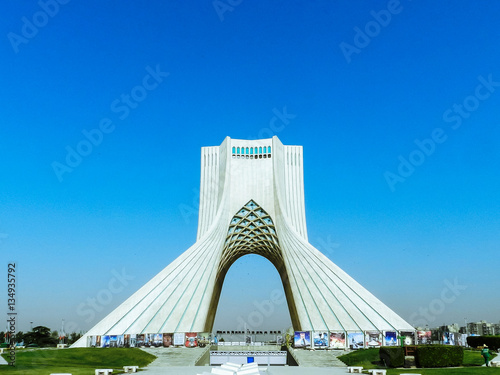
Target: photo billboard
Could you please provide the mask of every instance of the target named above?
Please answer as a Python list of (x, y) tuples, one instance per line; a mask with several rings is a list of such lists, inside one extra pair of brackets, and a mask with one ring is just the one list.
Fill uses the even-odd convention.
[(352, 333), (348, 333), (348, 344), (349, 348), (354, 349), (359, 349), (364, 347), (364, 334), (361, 332), (356, 332)]
[(432, 332), (430, 331), (417, 331), (417, 341), (418, 345), (424, 345), (431, 344), (432, 342)]
[(108, 335), (106, 335), (101, 337), (101, 347), (105, 347), (106, 348), (110, 346), (110, 336)]
[(442, 336), (444, 346), (445, 345), (455, 345), (455, 334), (450, 332), (444, 332)]
[(145, 335), (143, 334), (137, 334), (136, 337), (136, 346), (138, 347), (145, 346)]
[(316, 331), (314, 332), (313, 333), (313, 344), (315, 348), (323, 348), (321, 347), (327, 348), (329, 345), (329, 337), (328, 332), (322, 331)]
[(415, 340), (415, 332), (413, 331), (401, 331), (401, 336), (405, 337), (404, 342), (405, 345), (415, 345), (416, 341)]
[(344, 349), (346, 346), (346, 339), (345, 334), (344, 332), (340, 332), (334, 333), (336, 332), (331, 332), (330, 335), (330, 347), (334, 349)]
[(298, 348), (303, 347), (309, 347), (311, 343), (310, 338), (310, 332), (306, 331), (296, 331), (294, 334), (294, 347)]
[(184, 339), (185, 337), (184, 333), (174, 333), (173, 340), (173, 345), (176, 346), (184, 346)]
[(191, 332), (185, 334), (185, 346), (188, 347), (197, 347), (198, 345), (197, 337), (197, 333)]
[(163, 333), (163, 346), (166, 347), (170, 347), (173, 343), (173, 333)]
[(398, 342), (397, 337), (397, 333), (394, 331), (386, 331), (384, 335), (384, 345), (387, 346), (397, 346)]
[(376, 331), (369, 331), (365, 332), (365, 345), (367, 348), (372, 347), (378, 347), (382, 346), (382, 335), (380, 332)]

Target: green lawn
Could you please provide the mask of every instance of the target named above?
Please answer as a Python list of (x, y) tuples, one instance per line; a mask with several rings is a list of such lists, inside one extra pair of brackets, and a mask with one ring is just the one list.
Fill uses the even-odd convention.
[[(153, 361), (156, 357), (139, 349), (133, 348), (109, 348), (105, 349), (95, 348), (65, 349), (54, 349), (37, 349), (33, 350), (21, 349), (16, 351), (16, 366), (11, 366), (5, 365), (0, 367), (0, 372), (5, 373), (17, 373), (25, 375), (43, 375), (53, 373), (70, 373), (74, 375), (94, 375), (97, 368), (110, 368), (114, 369), (114, 373), (122, 373), (124, 365), (135, 365), (143, 367)], [(9, 357), (4, 354), (3, 357), (9, 362)]]
[(363, 368), (373, 369), (380, 368), (386, 368), (380, 362), (379, 352), (379, 348), (372, 348), (370, 349), (362, 350), (358, 350), (354, 351), (342, 356), (339, 356), (339, 359), (344, 362), (348, 366), (363, 366)]
[[(479, 350), (465, 350), (464, 353), (464, 366), (480, 366), (484, 364), (484, 360), (482, 356), (481, 355)], [(497, 355), (493, 354), (494, 355), (490, 358), (492, 359)]]
[[(467, 367), (459, 368), (411, 369), (387, 369), (387, 375), (398, 375), (402, 373), (415, 373), (425, 375), (469, 375), (492, 374), (496, 374), (500, 375), (500, 368), (492, 368), (480, 367), (484, 362), (479, 351), (465, 350), (464, 353), (464, 366)], [(363, 366), (364, 369), (385, 368), (380, 362), (378, 351), (378, 349), (369, 349), (365, 350), (357, 350), (338, 358), (349, 366)]]
[(492, 375), (496, 375), (500, 374), (500, 368), (473, 367), (467, 367), (465, 368), (447, 368), (425, 369), (389, 369), (387, 372), (388, 375), (398, 375), (402, 373), (415, 373), (425, 375), (481, 375), (485, 374)]

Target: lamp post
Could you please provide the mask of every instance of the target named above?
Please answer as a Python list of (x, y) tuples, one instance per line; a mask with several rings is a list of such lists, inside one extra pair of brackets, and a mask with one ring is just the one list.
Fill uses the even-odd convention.
[(62, 321), (61, 332), (59, 336), (60, 336), (60, 344), (64, 344), (65, 337), (64, 326), (64, 319), (62, 319)]

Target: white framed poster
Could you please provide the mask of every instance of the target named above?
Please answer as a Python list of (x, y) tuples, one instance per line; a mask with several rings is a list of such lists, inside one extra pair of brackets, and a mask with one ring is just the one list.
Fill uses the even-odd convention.
[(174, 333), (173, 338), (173, 345), (176, 346), (184, 346), (184, 342), (185, 334), (183, 333)]

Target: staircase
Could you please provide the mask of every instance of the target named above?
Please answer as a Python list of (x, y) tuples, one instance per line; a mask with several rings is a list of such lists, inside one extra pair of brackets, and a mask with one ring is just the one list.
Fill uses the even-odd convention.
[(211, 348), (208, 346), (204, 348), (195, 347), (191, 348), (180, 347), (182, 348), (165, 347), (153, 348), (140, 348), (143, 350), (158, 357), (148, 366), (148, 368), (161, 367), (184, 366), (195, 366), (195, 362), (207, 351)]
[(290, 348), (290, 352), (296, 360), (299, 366), (304, 367), (346, 367), (346, 364), (336, 357), (347, 353), (342, 350), (318, 350), (296, 349)]

